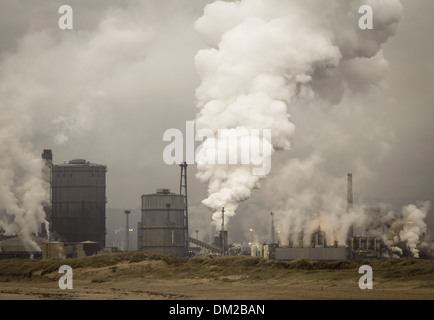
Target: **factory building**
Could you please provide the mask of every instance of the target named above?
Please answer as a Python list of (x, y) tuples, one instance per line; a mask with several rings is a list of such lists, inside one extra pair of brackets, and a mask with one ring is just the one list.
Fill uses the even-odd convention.
[(107, 166), (91, 163), (83, 159), (76, 159), (63, 164), (53, 165), (51, 168), (51, 181), (52, 199), (51, 216), (49, 217), (50, 225), (50, 240), (60, 241), (68, 243), (75, 243), (87, 241), (98, 243), (98, 247), (101, 249), (105, 246), (106, 226), (106, 178)]
[(138, 223), (138, 251), (160, 254), (168, 254), (180, 257), (185, 257), (187, 249), (187, 228), (185, 216), (185, 195), (172, 193), (169, 189), (157, 189), (155, 194), (142, 195), (141, 219)]
[[(369, 214), (372, 218), (363, 232), (363, 236), (354, 233), (354, 226), (350, 226), (347, 232), (346, 244), (338, 244), (337, 240), (332, 243), (327, 243), (325, 230), (321, 230), (320, 226), (315, 230), (313, 230), (310, 236), (310, 243), (305, 243), (303, 231), (299, 235), (297, 244), (290, 242), (288, 246), (282, 247), (271, 248), (270, 252), (274, 255), (277, 260), (293, 260), (298, 259), (321, 260), (325, 261), (330, 260), (360, 259), (369, 258), (377, 258), (381, 257), (384, 247), (381, 241), (368, 233), (370, 229), (376, 227), (373, 222), (378, 220), (378, 216), (380, 213), (380, 208), (369, 208), (364, 211)], [(353, 197), (352, 174), (348, 172), (347, 179), (347, 214), (353, 209)]]
[[(363, 226), (354, 229), (354, 233), (350, 241), (349, 246), (351, 247), (354, 259), (377, 258), (382, 257), (386, 250), (385, 248), (384, 241), (378, 237), (378, 230), (382, 230), (384, 233), (385, 226), (381, 224), (381, 208), (373, 207), (364, 208), (365, 221)], [(377, 230), (376, 235), (373, 231)]]
[[(37, 252), (29, 252), (26, 248), (21, 238), (15, 235), (13, 236), (5, 236), (0, 230), (0, 259), (11, 259), (20, 258), (24, 259), (35, 258), (41, 258), (41, 252), (35, 251)], [(40, 247), (46, 239), (41, 237), (37, 235), (32, 235), (31, 237), (32, 241)]]
[(226, 230), (220, 230), (217, 235), (214, 236), (214, 242), (212, 245), (218, 248), (222, 249), (222, 253), (224, 256), (227, 252), (229, 248), (228, 237), (228, 231)]
[(51, 149), (44, 149), (42, 155), (45, 165), (43, 169), (43, 178), (48, 184), (49, 201), (42, 204), (49, 225), (41, 224), (38, 234), (31, 234), (32, 239), (42, 250), (29, 253), (19, 236), (6, 236), (0, 231), (0, 258), (67, 258), (85, 256), (95, 254), (105, 247), (106, 225), (106, 166), (92, 163), (81, 159), (73, 160), (63, 164), (53, 165), (53, 157)]
[(298, 259), (321, 260), (344, 260), (352, 258), (352, 250), (347, 246), (339, 246), (337, 241), (333, 242), (333, 244), (328, 244), (326, 240), (326, 234), (324, 230), (323, 231), (320, 226), (312, 232), (310, 236), (310, 243), (305, 243), (304, 240), (303, 232), (299, 233), (297, 246), (293, 246), (290, 241), (289, 247), (279, 247), (271, 248), (270, 252), (272, 252), (276, 260), (293, 260)]
[(337, 247), (339, 248), (331, 247), (325, 247), (320, 248), (306, 247), (307, 248), (302, 247), (290, 248), (283, 247), (281, 248), (276, 248), (275, 254), (276, 260), (294, 260), (298, 259), (319, 260), (323, 261), (344, 260), (351, 259), (351, 249), (344, 247)]

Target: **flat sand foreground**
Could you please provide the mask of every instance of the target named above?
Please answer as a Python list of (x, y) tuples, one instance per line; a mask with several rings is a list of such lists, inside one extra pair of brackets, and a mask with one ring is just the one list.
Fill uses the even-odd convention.
[[(305, 261), (283, 262), (250, 257), (223, 257), (203, 256), (186, 259), (138, 253), (123, 253), (94, 256), (78, 259), (56, 260), (0, 260), (0, 300), (7, 300), (363, 300), (434, 300), (434, 260), (395, 259), (364, 261), (343, 261), (330, 263)], [(373, 289), (359, 289), (359, 279), (363, 275), (358, 273), (359, 265), (368, 264), (374, 269)], [(58, 272), (58, 268), (65, 263), (73, 268), (73, 289), (60, 289), (58, 283), (61, 276)]]

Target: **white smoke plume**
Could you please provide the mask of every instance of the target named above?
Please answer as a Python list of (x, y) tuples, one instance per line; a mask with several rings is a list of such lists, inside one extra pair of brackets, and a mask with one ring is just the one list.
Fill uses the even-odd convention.
[(390, 246), (390, 249), (392, 253), (392, 258), (398, 258), (403, 255), (402, 249), (396, 246), (392, 246), (391, 248)]
[(431, 255), (434, 249), (427, 240), (427, 226), (425, 221), (431, 205), (430, 201), (421, 201), (416, 203), (403, 206), (400, 211), (394, 211), (385, 206), (381, 206), (381, 215), (367, 215), (365, 211), (362, 215), (363, 224), (369, 231), (370, 235), (382, 240), (393, 257), (398, 258), (402, 256), (410, 256), (414, 258), (419, 258), (421, 249), (428, 255)]
[(45, 217), (44, 205), (49, 204), (49, 186), (44, 178), (43, 170), (45, 165), (41, 158), (35, 158), (23, 142), (10, 135), (11, 131), (14, 131), (13, 124), (8, 125), (2, 125), (0, 131), (0, 164), (0, 230), (3, 230), (5, 235), (10, 236), (16, 235), (20, 237), (25, 248), (30, 252), (40, 251), (39, 245), (34, 241), (33, 236), (37, 234), (40, 229), (42, 223), (48, 224)]
[(341, 245), (346, 243), (348, 230), (351, 226), (364, 224), (363, 209), (358, 206), (347, 212), (347, 204), (346, 191), (347, 185), (346, 174), (339, 177), (333, 177), (325, 171), (325, 159), (316, 153), (305, 159), (292, 159), (286, 163), (276, 176), (270, 177), (266, 184), (266, 196), (275, 209), (275, 225), (279, 232), (279, 239), (283, 245), (293, 244), (297, 247), (302, 234), (304, 243), (310, 243), (310, 237), (313, 231), (319, 228), (325, 232), (327, 244), (331, 245), (336, 241)]
[(125, 74), (132, 75), (131, 71), (145, 59), (153, 33), (140, 14), (132, 9), (118, 9), (114, 8), (106, 11), (96, 27), (90, 31), (81, 29), (68, 33), (62, 33), (55, 29), (30, 30), (18, 42), (17, 46), (13, 52), (3, 53), (0, 62), (0, 227), (6, 235), (18, 235), (29, 252), (40, 251), (39, 246), (32, 240), (32, 236), (38, 233), (42, 223), (47, 223), (43, 206), (49, 203), (49, 187), (43, 173), (44, 163), (40, 156), (42, 150), (35, 151), (35, 140), (44, 141), (44, 145), (65, 144), (71, 139), (88, 133), (95, 127), (97, 118), (105, 119), (98, 122), (98, 129), (107, 130), (105, 126), (115, 126), (110, 122), (115, 118), (106, 109), (111, 111), (114, 91), (118, 99), (123, 101), (123, 87), (119, 83)]
[(101, 107), (102, 103), (107, 95), (104, 91), (99, 93), (96, 93), (85, 101), (81, 102), (71, 111), (71, 115), (67, 116), (62, 115), (53, 120), (52, 122), (56, 129), (56, 133), (54, 139), (56, 144), (63, 144), (67, 142), (71, 136), (78, 136), (84, 134), (92, 128), (96, 119), (97, 112), (97, 108)]
[(425, 220), (427, 214), (430, 207), (430, 203), (431, 202), (428, 201), (415, 205), (414, 204), (408, 205), (402, 208), (402, 219), (396, 221), (392, 227), (392, 231), (395, 232), (393, 241), (398, 242), (403, 242), (406, 246), (410, 252), (412, 257), (419, 258), (419, 248), (422, 243), (422, 236), (427, 232), (427, 226), (424, 220)]
[[(205, 7), (204, 14), (196, 23), (196, 29), (204, 41), (210, 48), (199, 51), (194, 60), (202, 82), (196, 92), (197, 106), (200, 110), (197, 115), (196, 124), (198, 129), (212, 129), (216, 134), (219, 129), (271, 129), (272, 151), (290, 149), (296, 126), (291, 122), (288, 107), (302, 100), (307, 103), (317, 100), (335, 104), (340, 101), (348, 89), (362, 91), (381, 82), (387, 70), (387, 63), (382, 56), (381, 46), (395, 32), (402, 13), (402, 7), (399, 0), (376, 1), (302, 0), (291, 1), (269, 0), (243, 0), (231, 2), (217, 1)], [(225, 207), (227, 218), (233, 216), (240, 202), (250, 197), (252, 189), (259, 187), (262, 176), (253, 176), (249, 165), (218, 165), (198, 163), (198, 178), (208, 185), (208, 198), (202, 202), (214, 212), (213, 219), (217, 226), (221, 223), (221, 207)], [(374, 30), (365, 31), (358, 28), (358, 8), (365, 4), (372, 5), (374, 12)], [(215, 153), (214, 144), (204, 144), (204, 149)]]
[[(265, 184), (267, 199), (279, 210), (275, 210), (275, 225), (279, 232), (279, 241), (284, 245), (298, 246), (301, 235), (305, 245), (310, 243), (310, 238), (313, 231), (319, 228), (325, 232), (327, 245), (333, 245), (336, 240), (339, 245), (345, 245), (348, 238), (348, 229), (353, 226), (354, 235), (373, 237), (381, 239), (395, 258), (404, 255), (403, 249), (406, 247), (412, 257), (419, 258), (420, 249), (425, 247), (429, 253), (429, 244), (423, 240), (427, 230), (425, 220), (430, 207), (429, 201), (404, 206), (400, 211), (393, 211), (387, 204), (377, 204), (371, 212), (372, 207), (362, 202), (356, 202), (351, 210), (347, 211), (347, 180), (345, 175), (334, 177), (325, 170), (325, 159), (316, 153), (305, 159), (293, 159), (287, 162), (276, 176), (270, 177)], [(356, 173), (354, 186), (360, 186)], [(356, 187), (356, 193), (360, 192)]]

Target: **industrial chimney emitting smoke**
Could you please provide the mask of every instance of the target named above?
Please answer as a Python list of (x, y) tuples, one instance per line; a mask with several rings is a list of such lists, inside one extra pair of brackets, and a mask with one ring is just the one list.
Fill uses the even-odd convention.
[[(43, 170), (44, 179), (48, 184), (49, 191), (48, 189), (49, 198), (48, 203), (45, 203), (43, 207), (46, 217), (48, 224), (50, 223), (52, 212), (52, 200), (51, 173), (53, 165), (53, 158), (51, 149), (44, 149), (41, 156), (45, 163), (45, 166)], [(41, 237), (46, 238), (50, 242), (50, 237), (49, 226), (42, 222), (41, 227)]]
[(44, 159), (45, 160), (47, 164), (51, 164), (52, 166), (52, 150), (48, 149), (44, 149), (42, 155), (42, 159)]

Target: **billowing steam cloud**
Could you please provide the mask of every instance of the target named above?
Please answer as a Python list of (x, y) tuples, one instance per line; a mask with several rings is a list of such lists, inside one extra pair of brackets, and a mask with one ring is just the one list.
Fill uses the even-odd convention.
[[(282, 245), (298, 246), (302, 238), (304, 244), (310, 244), (312, 231), (319, 229), (325, 231), (326, 243), (332, 246), (336, 240), (339, 245), (345, 245), (348, 238), (347, 232), (351, 226), (355, 235), (380, 238), (394, 256), (398, 257), (403, 255), (403, 251), (405, 247), (411, 256), (418, 259), (420, 248), (426, 248), (428, 252), (434, 248), (429, 248), (429, 244), (423, 240), (427, 229), (425, 221), (430, 205), (428, 201), (404, 206), (401, 211), (394, 211), (384, 204), (377, 204), (373, 207), (367, 204), (357, 202), (351, 210), (347, 211), (347, 201), (346, 196), (347, 180), (345, 174), (335, 177), (326, 172), (325, 159), (316, 153), (305, 159), (293, 159), (284, 165), (279, 174), (268, 179), (266, 185), (266, 196), (273, 205), (275, 216), (275, 225), (279, 232), (279, 240)], [(355, 186), (360, 186), (360, 179), (356, 178)]]
[[(290, 243), (297, 246), (302, 235), (304, 243), (310, 243), (311, 232), (319, 228), (326, 231), (326, 243), (332, 244), (336, 241), (341, 244), (346, 243), (348, 229), (352, 225), (362, 223), (361, 208), (355, 207), (347, 213), (346, 182), (345, 176), (339, 177), (334, 177), (326, 173), (324, 166), (326, 161), (318, 154), (314, 154), (306, 159), (292, 159), (280, 170), (278, 176), (273, 176), (266, 184), (267, 188), (266, 192), (274, 208), (276, 226), (279, 230), (279, 237), (282, 244), (286, 245)], [(284, 182), (285, 188), (281, 187)]]
[(394, 221), (391, 227), (392, 237), (389, 241), (394, 244), (402, 242), (408, 249), (412, 257), (419, 258), (419, 248), (427, 246), (428, 244), (423, 242), (422, 237), (427, 230), (425, 219), (431, 203), (427, 201), (416, 205), (408, 205), (402, 208), (402, 218)]
[(393, 211), (386, 208), (382, 208), (383, 213), (379, 215), (369, 215), (366, 211), (361, 214), (362, 225), (368, 230), (370, 234), (382, 240), (394, 257), (401, 257), (404, 253), (405, 249), (409, 256), (419, 259), (421, 248), (430, 256), (434, 248), (426, 239), (427, 226), (425, 220), (431, 205), (430, 201), (426, 201), (403, 206), (400, 212)]
[(63, 33), (56, 30), (46, 29), (27, 33), (19, 42), (15, 52), (2, 55), (0, 68), (0, 229), (7, 235), (18, 235), (28, 251), (41, 250), (31, 237), (40, 231), (41, 224), (47, 223), (43, 206), (49, 203), (49, 187), (44, 176), (44, 164), (41, 158), (42, 148), (36, 152), (34, 142), (38, 139), (44, 141), (44, 147), (55, 144), (65, 144), (71, 139), (89, 132), (95, 126), (96, 118), (105, 118), (98, 123), (100, 131), (111, 124), (112, 117), (104, 109), (112, 109), (109, 99), (114, 92), (122, 99), (124, 87), (119, 83), (125, 74), (136, 76), (131, 71), (135, 65), (140, 65), (146, 55), (152, 36), (152, 32), (140, 15), (131, 11), (119, 9), (109, 9), (94, 30), (75, 30), (69, 33)]
[(20, 236), (25, 247), (30, 252), (34, 252), (40, 250), (38, 244), (33, 240), (32, 235), (37, 233), (40, 229), (42, 223), (47, 223), (43, 206), (49, 203), (49, 188), (44, 176), (44, 164), (41, 158), (34, 158), (22, 141), (18, 141), (16, 137), (9, 135), (17, 129), (12, 127), (16, 124), (11, 123), (0, 128), (0, 174), (0, 230), (3, 230), (6, 235), (16, 235)]
[[(298, 102), (321, 101), (328, 104), (338, 104), (348, 89), (362, 91), (381, 82), (388, 66), (382, 55), (381, 46), (395, 32), (402, 13), (402, 7), (399, 0), (376, 1), (304, 0), (287, 1), (273, 0), (245, 0), (232, 2), (217, 1), (205, 7), (204, 14), (196, 23), (196, 29), (210, 48), (198, 52), (195, 62), (202, 81), (196, 92), (197, 105), (200, 110), (197, 115), (196, 124), (198, 129), (212, 129), (216, 135), (219, 129), (271, 130), (272, 153), (278, 149), (290, 150), (296, 126), (291, 122), (288, 107)], [(250, 197), (253, 188), (257, 188), (262, 177), (251, 175), (251, 165), (218, 165), (199, 163), (197, 177), (208, 184), (208, 198), (202, 202), (214, 212), (213, 220), (220, 225), (221, 207), (225, 207), (227, 217), (233, 216), (240, 202)], [(358, 26), (358, 8), (364, 4), (372, 5), (374, 13), (374, 30), (360, 30)], [(218, 152), (214, 143), (204, 144), (206, 152)]]

